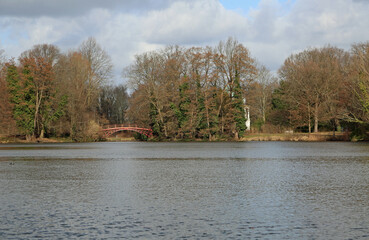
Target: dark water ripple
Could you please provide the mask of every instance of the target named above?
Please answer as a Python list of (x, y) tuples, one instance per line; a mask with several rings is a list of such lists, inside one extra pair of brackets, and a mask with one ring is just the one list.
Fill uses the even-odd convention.
[(286, 239), (369, 239), (369, 143), (263, 143), (117, 143), (18, 145), (0, 145), (0, 239)]

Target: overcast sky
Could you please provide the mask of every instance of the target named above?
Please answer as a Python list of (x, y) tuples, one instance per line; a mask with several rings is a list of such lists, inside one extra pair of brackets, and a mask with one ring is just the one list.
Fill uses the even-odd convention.
[(230, 36), (235, 37), (249, 49), (253, 57), (273, 71), (277, 70), (289, 55), (311, 47), (319, 47), (329, 44), (348, 50), (352, 43), (369, 41), (369, 0), (62, 0), (0, 0), (0, 49), (4, 50), (7, 57), (18, 57), (20, 53), (31, 48), (35, 44), (47, 43), (57, 45), (64, 51), (77, 47), (90, 36), (95, 37), (99, 44), (109, 53), (113, 60), (116, 83), (124, 81), (119, 77), (122, 69), (131, 63), (136, 54), (174, 44), (189, 46), (215, 45), (221, 40), (225, 40)]

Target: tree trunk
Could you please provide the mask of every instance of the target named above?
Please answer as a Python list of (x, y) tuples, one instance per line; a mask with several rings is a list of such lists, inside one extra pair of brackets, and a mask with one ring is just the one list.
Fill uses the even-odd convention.
[(263, 96), (262, 109), (262, 116), (263, 122), (265, 125), (266, 119), (266, 96)]
[(211, 134), (210, 125), (209, 114), (209, 110), (207, 106), (206, 108), (206, 114), (207, 124), (207, 128), (209, 136), (209, 141), (211, 141)]
[(163, 127), (165, 137), (167, 138), (168, 136), (166, 125), (164, 124), (164, 120), (162, 114), (162, 113), (159, 107), (157, 107), (157, 109), (159, 117), (161, 124)]
[(39, 94), (37, 90), (36, 95), (35, 111), (34, 116), (34, 132), (37, 132), (38, 131), (37, 126), (37, 120), (39, 108)]
[(237, 130), (235, 133), (235, 140), (239, 140), (239, 134)]
[(39, 138), (44, 138), (44, 128), (42, 127)]
[(311, 122), (309, 118), (308, 126), (309, 130), (308, 128), (309, 131), (309, 135), (311, 132)]
[(31, 141), (32, 137), (30, 134), (27, 134), (26, 137), (26, 141), (29, 142)]
[(224, 119), (222, 114), (221, 121), (221, 133), (224, 134)]
[(318, 131), (318, 106), (315, 106), (314, 122), (314, 133), (317, 133)]
[(311, 132), (311, 116), (310, 107), (308, 104), (308, 125), (309, 135)]

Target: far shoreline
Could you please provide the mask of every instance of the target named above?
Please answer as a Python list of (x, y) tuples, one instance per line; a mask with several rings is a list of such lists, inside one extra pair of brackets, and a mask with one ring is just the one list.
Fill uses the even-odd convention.
[[(220, 139), (212, 141), (201, 139), (178, 139), (164, 140), (150, 139), (146, 142), (250, 142), (273, 141), (296, 142), (355, 142), (360, 141), (355, 139), (350, 139), (349, 133), (345, 132), (322, 132), (320, 133), (253, 133), (249, 133), (245, 135), (245, 136), (238, 140), (232, 139)], [(71, 139), (67, 138), (47, 138), (37, 139), (30, 141), (25, 140), (20, 137), (5, 137), (3, 136), (0, 140), (0, 144), (16, 144), (41, 143), (39, 144), (48, 143), (73, 143), (96, 142), (145, 142), (143, 141), (137, 140), (132, 137), (127, 137), (123, 138), (113, 137), (98, 141), (86, 141), (76, 142)]]

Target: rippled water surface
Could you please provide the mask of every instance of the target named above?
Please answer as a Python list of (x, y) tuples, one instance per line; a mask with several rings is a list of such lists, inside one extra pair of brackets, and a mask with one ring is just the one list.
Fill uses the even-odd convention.
[(14, 145), (0, 145), (0, 239), (82, 239), (86, 238), (127, 239), (299, 239), (369, 239), (369, 143), (332, 143), (249, 142), (245, 143), (105, 143)]

